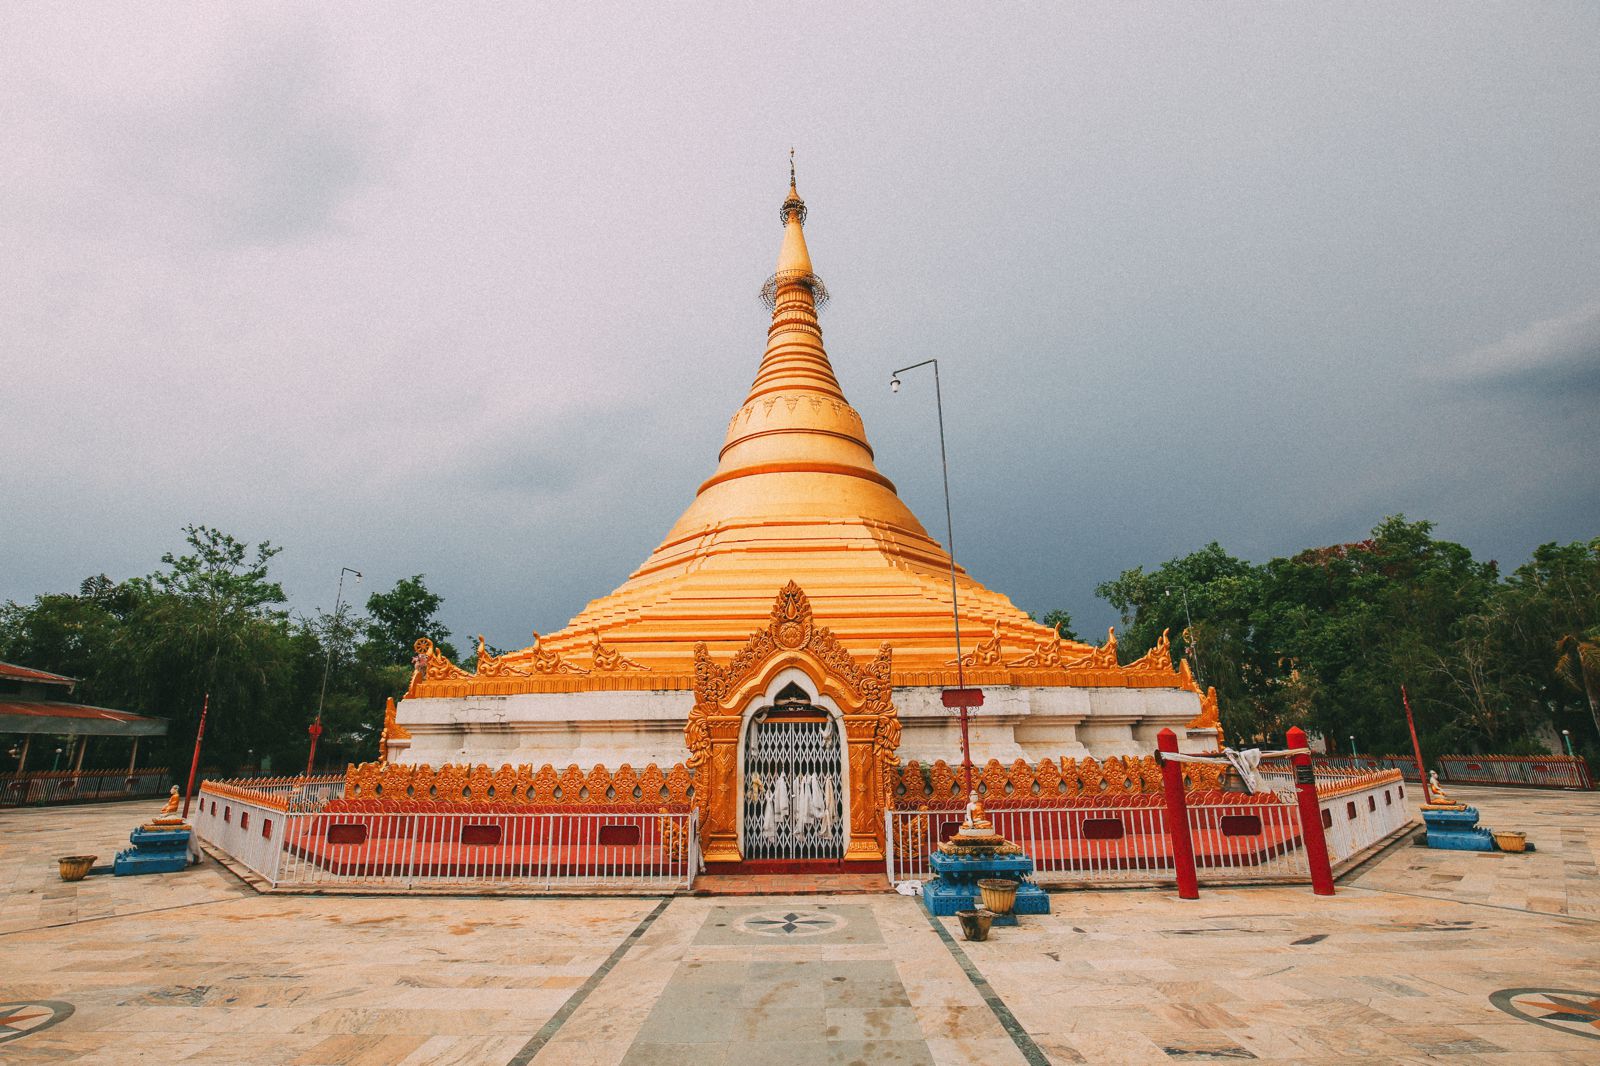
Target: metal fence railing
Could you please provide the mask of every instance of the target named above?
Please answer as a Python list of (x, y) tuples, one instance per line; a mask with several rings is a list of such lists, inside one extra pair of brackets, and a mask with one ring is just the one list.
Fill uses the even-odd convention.
[[(1155, 805), (1047, 807), (993, 810), (987, 812), (998, 834), (1021, 846), (1035, 862), (1035, 879), (1048, 882), (1084, 880), (1117, 883), (1143, 883), (1170, 878), (1172, 862), (1165, 831), (1165, 811)], [(961, 809), (945, 811), (887, 811), (888, 873), (891, 883), (932, 878), (930, 856), (940, 843), (954, 835), (964, 815)]]
[(1318, 755), (1313, 757), (1313, 765), (1319, 776), (1326, 774), (1340, 773), (1368, 774), (1389, 770), (1399, 770), (1406, 780), (1419, 781), (1414, 758), (1410, 756), (1390, 755), (1362, 755), (1358, 756), (1338, 755)]
[[(989, 810), (996, 832), (1021, 846), (1035, 864), (1034, 880), (1044, 883), (1087, 883), (1122, 884), (1169, 882), (1175, 879), (1173, 851), (1167, 827), (1167, 812), (1156, 795), (1134, 804)], [(1251, 802), (1190, 804), (1188, 817), (1199, 879), (1207, 883), (1308, 879), (1296, 806), (1264, 797)], [(929, 855), (960, 825), (963, 812), (887, 811), (888, 874), (892, 882), (927, 879), (933, 876)]]
[(1275, 802), (1240, 804), (1213, 803), (1189, 804), (1187, 811), (1199, 883), (1219, 883), (1269, 880), (1306, 881), (1310, 877), (1298, 805), (1273, 798)]
[(169, 771), (164, 768), (138, 768), (131, 774), (124, 770), (24, 772), (0, 775), (0, 807), (14, 807), (137, 799), (163, 795), (169, 788)]
[[(1035, 863), (1035, 880), (1041, 883), (1133, 884), (1171, 883), (1177, 879), (1166, 811), (1161, 795), (1121, 796), (1115, 802), (1086, 797), (1076, 806), (1000, 809), (987, 812), (997, 833), (1022, 846)], [(1234, 796), (1218, 793), (1189, 794), (1186, 807), (1197, 878), (1201, 885), (1267, 881), (1306, 882), (1311, 875), (1292, 775), (1269, 770), (1264, 776), (1277, 794)], [(1405, 784), (1397, 772), (1325, 772), (1316, 771), (1322, 821), (1334, 870), (1411, 822)], [(964, 812), (955, 809), (886, 812), (887, 871), (892, 883), (933, 877), (929, 855), (958, 828)]]
[(1444, 755), (1435, 760), (1441, 779), (1449, 783), (1578, 789), (1592, 789), (1593, 785), (1586, 760), (1579, 756)]
[(582, 809), (506, 813), (493, 811), (407, 812), (296, 809), (297, 799), (280, 791), (252, 796), (236, 784), (217, 789), (209, 783), (200, 792), (200, 809), (194, 823), (202, 839), (252, 870), (275, 887), (400, 889), (429, 887), (537, 893), (566, 889), (671, 891), (690, 888), (700, 865), (695, 811), (590, 811)]

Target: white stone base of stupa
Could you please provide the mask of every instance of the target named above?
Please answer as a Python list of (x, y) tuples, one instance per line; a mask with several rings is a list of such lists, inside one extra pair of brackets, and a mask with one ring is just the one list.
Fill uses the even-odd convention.
[[(412, 735), (411, 742), (393, 755), (396, 762), (436, 766), (454, 764), (590, 766), (598, 764), (613, 770), (625, 763), (638, 770), (651, 763), (664, 769), (687, 758), (683, 730), (694, 696), (685, 690), (532, 694), (403, 700), (398, 707), (398, 720)], [(1199, 696), (1183, 690), (1147, 688), (1029, 688), (998, 686), (984, 688), (985, 704), (972, 712), (969, 727), (974, 762), (1096, 757), (1152, 753), (1161, 728), (1173, 728), (1183, 751), (1216, 750), (1216, 732), (1185, 728), (1199, 713)], [(943, 706), (939, 688), (896, 688), (893, 696), (903, 730), (898, 756), (903, 761), (959, 763), (961, 753), (959, 714)]]

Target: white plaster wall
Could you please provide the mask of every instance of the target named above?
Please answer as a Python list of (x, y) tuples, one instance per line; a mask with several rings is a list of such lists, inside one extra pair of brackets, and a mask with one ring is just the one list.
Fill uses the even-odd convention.
[[(663, 768), (687, 758), (682, 732), (694, 695), (685, 691), (569, 693), (402, 700), (397, 720), (413, 734), (411, 744), (395, 761), (436, 765), (447, 763), (527, 764), (633, 766), (636, 770), (652, 762)], [(1158, 730), (1170, 726), (1177, 734), (1183, 751), (1207, 750), (1215, 744), (1211, 732), (1186, 733), (1185, 726), (1200, 711), (1196, 694), (1170, 689), (1056, 688), (985, 687), (985, 704), (971, 713), (969, 727), (974, 761), (1001, 760), (1144, 754), (1155, 749)], [(961, 758), (959, 716), (942, 705), (940, 688), (898, 688), (893, 695), (903, 728), (899, 757), (927, 763), (942, 758), (953, 764)]]

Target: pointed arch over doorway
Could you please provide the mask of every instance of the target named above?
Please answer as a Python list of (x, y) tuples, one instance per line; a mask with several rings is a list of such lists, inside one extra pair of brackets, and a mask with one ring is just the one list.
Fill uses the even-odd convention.
[(743, 779), (741, 753), (747, 715), (775, 705), (791, 683), (816, 706), (833, 709), (844, 750), (845, 827), (843, 861), (877, 861), (883, 857), (883, 818), (901, 731), (890, 684), (892, 647), (885, 641), (872, 661), (859, 663), (826, 628), (816, 625), (808, 597), (792, 580), (776, 596), (768, 625), (755, 633), (725, 667), (713, 661), (703, 643), (695, 647), (695, 704), (686, 723), (685, 738), (695, 772), (704, 859), (709, 863), (743, 861), (739, 823), (747, 784)]

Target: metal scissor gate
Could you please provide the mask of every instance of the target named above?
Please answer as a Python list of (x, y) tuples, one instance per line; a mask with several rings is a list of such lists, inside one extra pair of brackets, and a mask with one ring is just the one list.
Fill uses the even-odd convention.
[(744, 763), (744, 857), (748, 860), (787, 860), (836, 861), (842, 859), (844, 830), (841, 750), (837, 725), (822, 708), (790, 705), (757, 711), (747, 738)]

